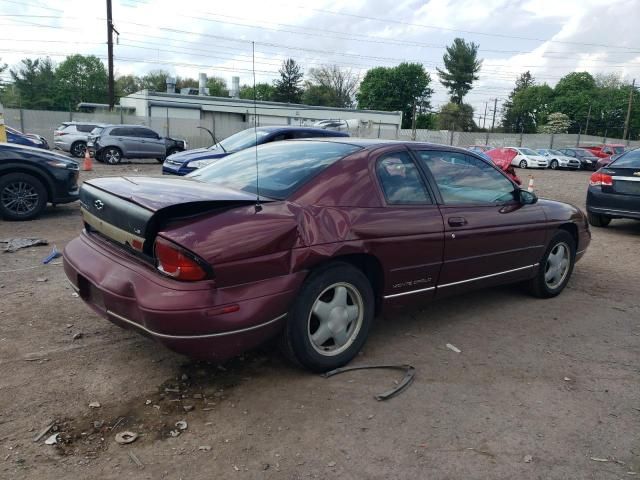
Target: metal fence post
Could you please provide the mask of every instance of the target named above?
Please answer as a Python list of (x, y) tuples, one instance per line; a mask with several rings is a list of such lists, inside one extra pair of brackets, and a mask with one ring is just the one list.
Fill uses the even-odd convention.
[(21, 109), (20, 107), (19, 112), (20, 128), (21, 132), (25, 132), (24, 117), (22, 107)]
[(488, 146), (489, 142), (489, 135), (490, 135), (488, 131), (486, 132), (485, 141), (485, 146)]
[(121, 125), (124, 124), (123, 114), (123, 110), (124, 109), (120, 108), (120, 121)]
[(579, 145), (581, 136), (581, 132), (579, 131), (577, 136), (576, 145), (576, 149)]
[(551, 133), (550, 140), (550, 144), (549, 148), (552, 149), (553, 149), (554, 141), (554, 133)]
[(450, 130), (450, 140), (449, 142), (450, 146), (453, 146), (454, 132), (454, 130)]
[(523, 136), (523, 132), (521, 130), (519, 137), (519, 145), (517, 146), (522, 147)]

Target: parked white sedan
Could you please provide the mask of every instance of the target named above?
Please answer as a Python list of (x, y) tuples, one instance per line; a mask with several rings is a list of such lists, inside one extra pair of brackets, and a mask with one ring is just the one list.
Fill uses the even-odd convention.
[(508, 147), (509, 149), (514, 151), (515, 155), (511, 162), (511, 165), (523, 168), (547, 168), (549, 164), (547, 158), (541, 155), (537, 152), (529, 148), (515, 147)]
[(549, 164), (549, 168), (554, 169), (563, 168), (576, 169), (580, 169), (581, 164), (579, 160), (573, 157), (568, 156), (559, 151), (551, 149), (537, 149), (537, 152), (542, 155), (548, 160)]

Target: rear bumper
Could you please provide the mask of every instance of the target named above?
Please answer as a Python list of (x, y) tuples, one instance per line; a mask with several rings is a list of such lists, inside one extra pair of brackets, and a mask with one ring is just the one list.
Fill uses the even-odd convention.
[[(67, 245), (64, 251), (64, 268), (68, 279), (88, 306), (102, 317), (124, 328), (135, 329), (179, 353), (195, 358), (222, 361), (257, 346), (278, 333), (282, 326), (291, 301), (305, 276), (301, 273), (282, 276), (263, 281), (216, 289), (214, 281), (194, 282), (179, 282), (160, 276), (153, 268), (105, 243), (97, 241), (84, 233)], [(221, 308), (237, 305), (239, 310), (229, 313), (222, 313)]]
[(586, 205), (587, 211), (595, 214), (608, 216), (614, 218), (619, 218), (640, 219), (640, 196), (631, 195), (615, 194), (604, 192), (598, 187), (590, 187), (588, 189)]

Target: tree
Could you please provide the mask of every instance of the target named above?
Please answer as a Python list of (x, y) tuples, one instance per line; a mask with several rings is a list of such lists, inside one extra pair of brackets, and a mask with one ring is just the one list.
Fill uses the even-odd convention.
[(369, 70), (362, 81), (359, 90), (356, 96), (359, 108), (389, 111), (403, 111), (403, 117), (402, 128), (410, 128), (412, 121), (414, 103), (417, 109), (425, 112), (430, 109), (429, 100), (434, 91), (429, 87), (431, 78), (422, 65), (417, 63), (402, 63), (395, 67), (377, 67)]
[[(184, 77), (176, 76), (176, 91), (180, 91), (183, 88), (188, 88), (199, 89), (199, 80), (194, 78), (188, 77)], [(165, 88), (161, 91), (164, 91), (166, 87), (165, 83)]]
[(56, 107), (56, 89), (55, 68), (52, 59), (48, 58), (28, 59), (23, 59), (20, 64), (17, 70), (10, 70), (10, 74), (12, 78), (14, 87), (14, 94), (17, 93), (17, 98), (14, 96), (20, 106), (29, 109), (51, 109)]
[(280, 102), (295, 103), (300, 103), (303, 91), (302, 86), (303, 73), (300, 66), (292, 59), (290, 58), (283, 61), (283, 63), (279, 71), (280, 79), (274, 82), (275, 92), (275, 99)]
[(224, 97), (229, 97), (229, 91), (226, 80), (220, 77), (210, 77), (207, 81), (207, 87), (209, 90), (209, 95), (213, 96)]
[(554, 96), (554, 91), (547, 84), (530, 86), (519, 91), (513, 96), (508, 106), (503, 119), (503, 127), (505, 132), (510, 133), (536, 133), (541, 125), (544, 124), (550, 111)]
[(566, 114), (560, 112), (556, 112), (548, 115), (548, 119), (547, 123), (540, 128), (542, 133), (554, 134), (567, 133), (570, 126), (572, 122)]
[(334, 90), (329, 87), (321, 85), (317, 85), (307, 82), (306, 87), (304, 90), (301, 100), (303, 104), (309, 105), (324, 106), (337, 107), (339, 103)]
[(106, 103), (108, 96), (108, 91), (107, 87), (108, 79), (105, 67), (101, 60), (92, 55), (86, 56), (75, 54), (67, 57), (56, 69), (55, 74), (58, 104), (75, 108), (79, 102), (89, 102)]
[(162, 92), (166, 91), (166, 82), (167, 78), (171, 76), (170, 73), (164, 70), (155, 70), (151, 71), (142, 77), (142, 88), (148, 90), (158, 92)]
[[(273, 85), (266, 83), (257, 83), (255, 87), (255, 92), (256, 100), (261, 101), (273, 101), (275, 98), (275, 88)], [(241, 99), (249, 99), (253, 100), (254, 96), (254, 87), (247, 85), (243, 85), (240, 89), (239, 95)]]
[(115, 87), (116, 97), (120, 98), (126, 96), (130, 95), (139, 91), (143, 89), (142, 84), (142, 80), (138, 77), (134, 75), (124, 75), (118, 76), (115, 80)]
[(451, 102), (458, 104), (462, 104), (464, 96), (471, 90), (473, 82), (479, 78), (476, 74), (480, 71), (482, 64), (482, 60), (477, 60), (477, 53), (479, 46), (473, 42), (469, 43), (460, 38), (455, 38), (453, 44), (447, 47), (443, 59), (445, 70), (436, 69), (440, 78), (440, 82), (448, 89), (451, 96)]
[(473, 108), (468, 104), (458, 104), (454, 102), (450, 102), (441, 107), (437, 119), (438, 129), (442, 130), (469, 131), (473, 131), (475, 128), (475, 124), (473, 120)]
[(516, 78), (515, 87), (509, 95), (509, 99), (503, 103), (503, 111), (502, 124), (504, 131), (509, 133), (522, 131), (522, 121), (521, 112), (516, 108), (514, 108), (514, 97), (520, 92), (535, 85), (535, 79), (528, 70)]
[(310, 103), (308, 104), (324, 105), (342, 108), (349, 108), (353, 106), (355, 95), (359, 81), (359, 77), (350, 70), (342, 69), (335, 65), (326, 65), (319, 68), (309, 70), (310, 81), (307, 85), (307, 91), (313, 87), (315, 92), (311, 97), (314, 95), (324, 101), (324, 103)]
[(436, 128), (437, 122), (437, 115), (431, 113), (426, 114), (418, 114), (416, 118), (416, 129), (427, 129), (431, 130)]

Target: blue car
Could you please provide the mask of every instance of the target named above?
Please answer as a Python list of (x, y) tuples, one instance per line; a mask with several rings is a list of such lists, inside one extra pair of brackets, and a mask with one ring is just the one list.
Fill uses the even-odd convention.
[(35, 135), (28, 135), (21, 132), (11, 127), (5, 126), (7, 141), (9, 143), (32, 147), (36, 148), (49, 149), (48, 144), (45, 139)]
[(231, 136), (209, 147), (184, 151), (168, 156), (163, 164), (163, 174), (170, 175), (178, 175), (182, 176), (208, 164), (217, 159), (222, 158), (230, 154), (256, 145), (256, 138), (258, 145), (270, 142), (293, 139), (324, 137), (349, 137), (348, 133), (317, 128), (282, 126), (271, 126), (246, 129)]

